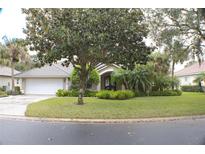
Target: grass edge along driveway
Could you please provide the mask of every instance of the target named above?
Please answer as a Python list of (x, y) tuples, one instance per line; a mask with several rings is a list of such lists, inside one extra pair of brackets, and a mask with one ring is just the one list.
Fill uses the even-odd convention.
[(74, 103), (78, 99), (74, 97), (58, 97), (45, 100), (35, 103), (29, 104), (26, 112), (26, 116), (35, 117), (58, 118), (95, 119), (124, 119), (141, 118), (162, 117), (194, 115), (201, 115), (205, 114), (205, 94), (201, 93), (183, 93), (182, 96), (170, 96), (148, 97), (137, 97), (132, 99), (126, 100), (106, 100), (95, 98), (85, 98), (86, 105), (75, 105)]

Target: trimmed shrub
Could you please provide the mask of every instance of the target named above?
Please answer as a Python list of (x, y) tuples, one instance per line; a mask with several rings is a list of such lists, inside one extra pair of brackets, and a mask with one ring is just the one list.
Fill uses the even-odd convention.
[(56, 93), (56, 96), (61, 97), (69, 96), (68, 95), (68, 90), (60, 89), (58, 89)]
[[(56, 96), (61, 97), (78, 97), (79, 93), (79, 91), (75, 89), (69, 90), (60, 89), (56, 92)], [(97, 92), (96, 91), (86, 90), (84, 96), (85, 97), (95, 97)]]
[(20, 95), (21, 93), (20, 87), (18, 86), (13, 87), (15, 88), (15, 95)]
[(78, 97), (79, 93), (80, 92), (76, 89), (70, 89), (72, 90), (68, 90), (68, 96), (71, 97)]
[[(76, 89), (73, 89), (68, 91), (68, 96), (71, 97), (78, 97), (79, 93), (80, 92)], [(96, 91), (86, 90), (84, 94), (84, 97), (95, 97), (97, 92)]]
[(0, 91), (4, 91), (6, 90), (2, 87), (0, 87)]
[(19, 86), (15, 86), (14, 89), (14, 91), (10, 90), (5, 92), (8, 94), (6, 95), (21, 95), (22, 94)]
[(98, 98), (103, 99), (114, 99), (119, 100), (128, 99), (134, 97), (135, 97), (135, 93), (133, 91), (127, 90), (112, 91), (106, 90), (101, 90), (103, 91), (99, 91), (96, 95)]
[(106, 90), (102, 90), (100, 91), (96, 94), (96, 98), (97, 97), (101, 99), (110, 99), (112, 96), (111, 97), (112, 93), (111, 95), (112, 91)]
[(84, 96), (87, 97), (96, 97), (97, 91), (87, 90), (86, 89)]
[[(201, 86), (196, 85), (192, 86), (194, 85), (188, 85), (186, 86), (181, 86), (181, 90), (185, 92), (203, 92), (203, 90), (199, 87)], [(204, 86), (203, 88), (205, 88)]]
[(140, 92), (135, 92), (135, 97), (143, 97), (148, 96), (148, 93), (142, 92), (138, 91)]
[(165, 90), (163, 91), (153, 91), (149, 93), (149, 96), (179, 96), (183, 93), (179, 90)]
[(0, 90), (0, 97), (4, 97), (7, 96), (7, 93), (3, 91)]

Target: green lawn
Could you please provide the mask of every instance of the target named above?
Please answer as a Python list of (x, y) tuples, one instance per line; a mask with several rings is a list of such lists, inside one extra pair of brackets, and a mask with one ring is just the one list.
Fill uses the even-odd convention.
[(98, 119), (133, 118), (164, 117), (175, 116), (196, 115), (200, 115), (205, 114), (205, 94), (199, 93), (183, 93), (183, 96), (172, 96), (150, 97), (139, 97), (127, 100), (105, 100), (94, 98), (85, 98), (86, 105), (75, 105), (74, 103), (77, 99), (72, 97), (56, 98), (45, 100), (35, 103), (29, 105), (26, 112), (26, 116), (39, 117), (65, 118), (88, 118), (92, 119), (94, 118)]

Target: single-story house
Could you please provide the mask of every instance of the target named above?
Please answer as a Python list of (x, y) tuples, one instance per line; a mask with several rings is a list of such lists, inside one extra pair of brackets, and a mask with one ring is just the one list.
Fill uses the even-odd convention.
[[(6, 90), (7, 91), (11, 90), (12, 89), (11, 85), (12, 87), (11, 71), (11, 68), (9, 67), (0, 65), (0, 87)], [(21, 87), (21, 79), (15, 78), (14, 80), (15, 86), (17, 86)], [(16, 70), (14, 70), (14, 75), (17, 74), (21, 73), (20, 72)]]
[(175, 74), (178, 78), (180, 81), (180, 85), (194, 85), (198, 84), (194, 82), (194, 81), (199, 74), (205, 72), (205, 61), (201, 63), (201, 65), (198, 64), (200, 63), (195, 63), (190, 66), (186, 67), (185, 68), (181, 70), (176, 72)]
[[(70, 64), (68, 67), (64, 66), (63, 67), (61, 63), (57, 63), (50, 65), (46, 65), (40, 68), (35, 68), (25, 72), (15, 75), (16, 78), (22, 79), (22, 92), (25, 94), (55, 94), (58, 89), (70, 89), (71, 85), (71, 81), (69, 79), (73, 70), (73, 66)], [(98, 85), (94, 85), (92, 86), (92, 90), (99, 90), (104, 89), (111, 84), (111, 80), (110, 76), (114, 69), (119, 68), (119, 66), (113, 64), (109, 65), (101, 64), (96, 65), (96, 69), (98, 72), (100, 76), (100, 82)], [(119, 85), (118, 88), (120, 88)]]

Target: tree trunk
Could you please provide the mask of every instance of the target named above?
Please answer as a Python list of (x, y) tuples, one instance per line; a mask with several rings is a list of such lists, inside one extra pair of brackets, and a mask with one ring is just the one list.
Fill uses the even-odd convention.
[(12, 82), (11, 87), (12, 93), (13, 95), (15, 91), (14, 82), (14, 64), (15, 63), (11, 62), (11, 76)]
[(88, 73), (87, 74), (86, 65), (87, 64), (83, 65), (82, 65), (80, 70), (80, 74), (79, 89), (78, 101), (77, 104), (79, 105), (83, 105), (84, 103), (84, 102), (83, 98), (86, 86), (86, 81)]
[(128, 85), (127, 81), (124, 80), (123, 83), (126, 91), (127, 89), (128, 91)]
[(173, 84), (174, 74), (175, 64), (175, 60), (173, 60), (172, 65), (171, 73), (172, 81), (172, 90), (174, 90), (174, 82)]

